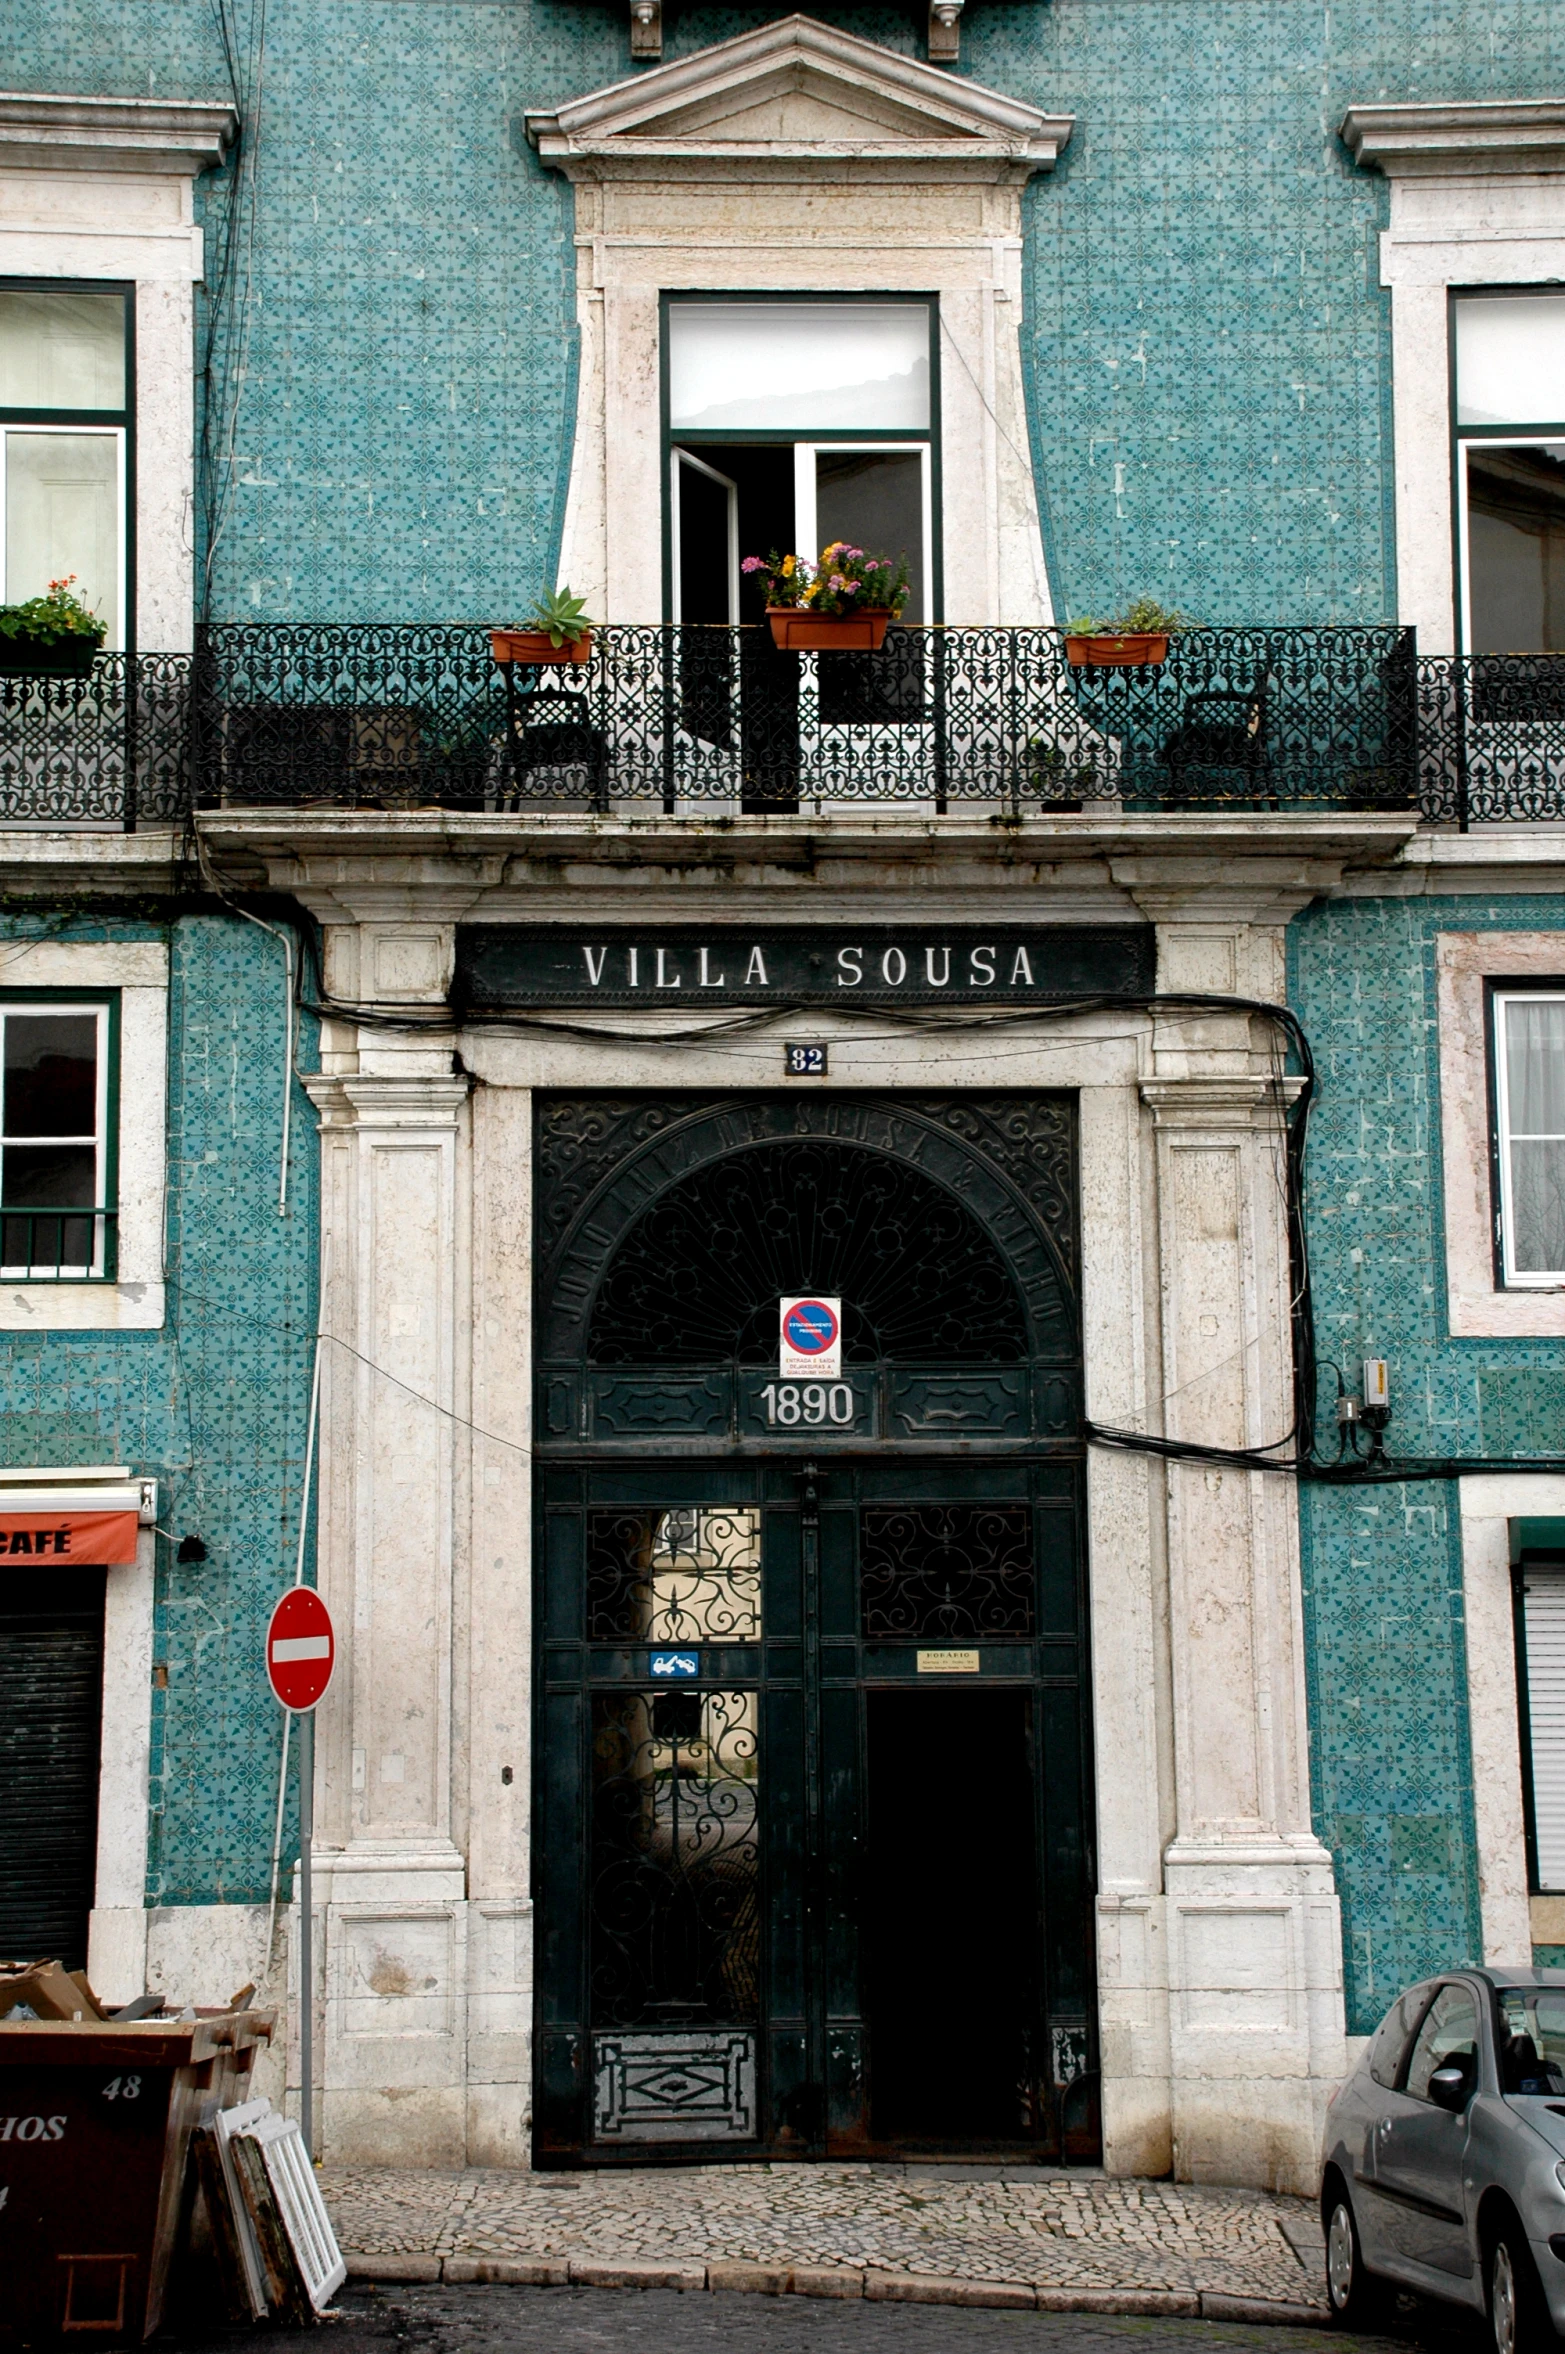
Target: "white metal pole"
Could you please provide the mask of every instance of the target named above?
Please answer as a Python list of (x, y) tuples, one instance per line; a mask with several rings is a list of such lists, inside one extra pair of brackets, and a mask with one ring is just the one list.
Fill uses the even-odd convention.
[(312, 2108), (313, 2042), (312, 1890), (314, 1711), (303, 1711), (299, 1719), (299, 1796), (301, 1928), (299, 1977), (301, 2077), (300, 2122), (306, 2155), (313, 2162), (314, 2153)]

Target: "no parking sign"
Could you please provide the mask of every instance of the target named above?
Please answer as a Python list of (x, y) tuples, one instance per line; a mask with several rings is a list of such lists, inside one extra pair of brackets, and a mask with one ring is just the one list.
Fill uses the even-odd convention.
[(835, 1381), (841, 1378), (841, 1299), (807, 1295), (780, 1300), (780, 1377), (791, 1379), (816, 1377)]

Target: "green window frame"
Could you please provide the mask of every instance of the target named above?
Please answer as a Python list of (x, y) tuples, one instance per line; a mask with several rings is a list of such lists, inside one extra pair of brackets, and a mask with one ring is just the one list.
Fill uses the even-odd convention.
[[(0, 1280), (12, 1283), (111, 1283), (117, 1274), (119, 1081), (121, 992), (117, 989), (0, 989)], [(57, 1130), (17, 1125), (11, 1090), (13, 1023), (31, 1016), (43, 1020), (91, 1016), (96, 1030), (92, 1128), (73, 1121)], [(93, 1150), (92, 1202), (36, 1202), (25, 1199), (30, 1172), (23, 1167), (13, 1179), (13, 1154), (52, 1149), (75, 1154)]]

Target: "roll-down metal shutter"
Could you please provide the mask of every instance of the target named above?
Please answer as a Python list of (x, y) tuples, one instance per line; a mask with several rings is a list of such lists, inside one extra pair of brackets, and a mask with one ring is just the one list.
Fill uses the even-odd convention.
[(1530, 1744), (1530, 1773), (1538, 1878), (1541, 1889), (1565, 1891), (1565, 1568), (1528, 1567), (1523, 1574), (1526, 1694)]
[(0, 1588), (0, 1958), (25, 1961), (56, 1956), (69, 1968), (84, 1967), (94, 1884), (103, 1670), (105, 1572), (99, 1569), (21, 1571), (12, 1563)]

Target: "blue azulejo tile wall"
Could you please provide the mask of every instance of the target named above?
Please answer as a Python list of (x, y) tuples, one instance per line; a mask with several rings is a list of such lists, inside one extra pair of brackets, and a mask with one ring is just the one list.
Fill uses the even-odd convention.
[[(281, 948), (263, 932), (229, 914), (178, 913), (156, 922), (5, 915), (0, 940), (166, 939), (171, 954), (165, 1327), (159, 1332), (0, 1333), (0, 1449), (12, 1464), (123, 1463), (161, 1480), (157, 1570), (148, 1903), (257, 1902), (269, 1893), (282, 1718), (266, 1684), (261, 1647), (269, 1609), (294, 1572), (316, 1314), (317, 1146), (314, 1108), (294, 1084), (287, 1210), (278, 1210), (286, 1005)], [(209, 1557), (199, 1565), (176, 1562), (177, 1539), (201, 1536)], [(302, 1065), (313, 1066), (313, 1030), (307, 1026)], [(135, 1102), (123, 1100), (122, 1123), (139, 1117)]]
[[(1389, 1359), (1393, 1389), (1392, 1453), (1453, 1457), (1557, 1451), (1559, 1422), (1548, 1411), (1565, 1377), (1565, 1344), (1541, 1340), (1450, 1338), (1446, 1317), (1434, 948), (1442, 930), (1560, 931), (1565, 970), (1565, 902), (1545, 896), (1317, 902), (1290, 929), (1290, 998), (1311, 1039), (1320, 1079), (1308, 1161), (1308, 1222), (1325, 1429), (1329, 1435), (1333, 1359), (1350, 1375), (1366, 1354)], [(1335, 1854), (1344, 1909), (1349, 2030), (1367, 2033), (1399, 1987), (1433, 1970), (1481, 1958), (1458, 1497), (1454, 1482), (1301, 1491), (1301, 1524), (1314, 1800), (1319, 1833)]]
[[(524, 113), (632, 74), (623, 12), (582, 0), (184, 0), (11, 0), (0, 67), (9, 88), (237, 98), (246, 128), (236, 161), (201, 184), (209, 289), (196, 365), (205, 393), (201, 569), (215, 617), (498, 619), (526, 602), (553, 565), (563, 511), (574, 398), (574, 260), (569, 189), (525, 145)], [(1056, 604), (1078, 615), (1149, 591), (1209, 622), (1380, 619), (1394, 613), (1387, 306), (1377, 275), (1385, 183), (1352, 167), (1335, 130), (1352, 100), (1523, 97), (1565, 82), (1565, 10), (1548, 0), (1123, 0), (975, 0), (964, 19), (962, 72), (1077, 118), (1061, 167), (1029, 190), (1022, 340)], [(671, 11), (671, 58), (784, 13), (780, 7)], [(831, 20), (903, 53), (919, 47), (906, 11), (833, 6)]]

